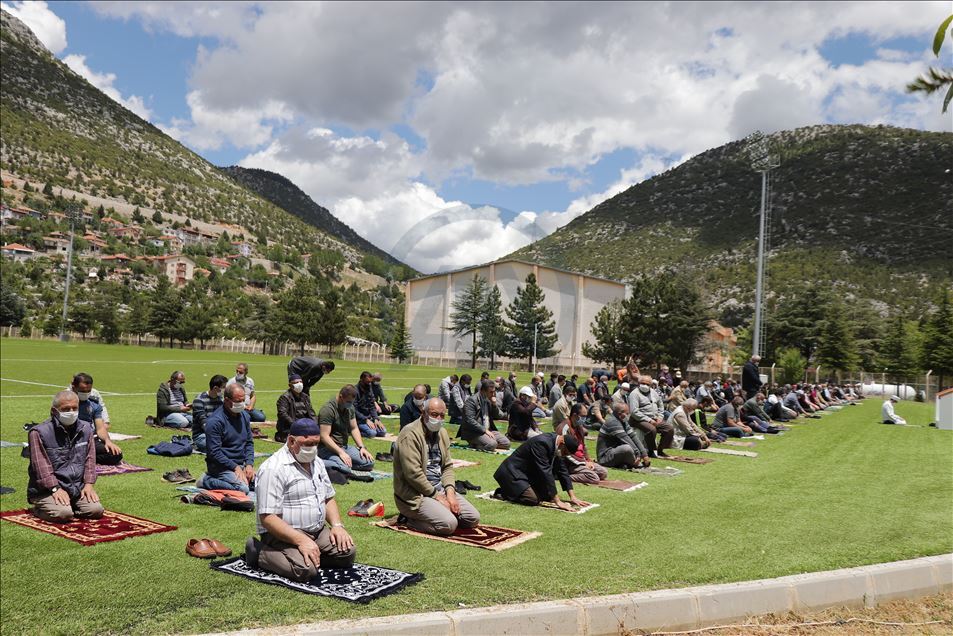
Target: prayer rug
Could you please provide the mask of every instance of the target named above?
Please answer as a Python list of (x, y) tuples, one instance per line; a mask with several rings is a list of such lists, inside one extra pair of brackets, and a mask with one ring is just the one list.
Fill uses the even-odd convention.
[(382, 419), (399, 419), (400, 416), (398, 412), (394, 414), (383, 414), (379, 416)]
[(255, 453), (254, 451), (254, 458), (256, 459), (261, 458), (265, 458), (269, 457), (273, 454), (271, 453), (260, 452), (256, 451)]
[[(599, 503), (591, 503), (587, 506), (583, 507), (576, 506), (572, 506), (573, 509), (569, 511), (563, 509), (550, 502), (541, 502), (537, 507), (549, 509), (572, 514), (583, 514), (595, 508), (600, 507)], [(521, 504), (516, 504), (505, 499), (498, 498), (494, 496), (494, 491), (490, 491), (481, 494), (476, 497), (479, 499), (507, 503), (521, 506), (525, 508), (531, 508), (534, 506), (524, 506)]]
[(486, 451), (470, 447), (471, 446), (467, 445), (456, 443), (451, 443), (449, 447), (463, 450), (486, 453), (507, 456), (513, 453), (513, 449), (502, 450), (504, 449), (497, 449), (493, 451)]
[(480, 462), (475, 462), (453, 458), (451, 461), (452, 468), (462, 468), (476, 466), (480, 465)]
[(737, 456), (750, 457), (755, 458), (759, 455), (756, 452), (732, 450), (733, 449), (715, 448), (710, 447), (699, 452), (713, 453)]
[(263, 421), (261, 422), (252, 422), (252, 426), (263, 427), (277, 427), (277, 421)]
[(97, 476), (105, 476), (118, 475), (128, 473), (146, 472), (154, 470), (151, 468), (139, 466), (127, 463), (124, 461), (117, 465), (96, 465), (96, 472)]
[(299, 592), (344, 600), (357, 603), (365, 603), (397, 592), (407, 586), (421, 581), (425, 576), (421, 573), (409, 573), (357, 563), (349, 568), (320, 568), (317, 575), (308, 582), (298, 583), (276, 574), (259, 569), (254, 569), (247, 566), (243, 555), (224, 561), (210, 562), (211, 569), (243, 577), (256, 582), (282, 586)]
[(714, 459), (695, 457), (689, 457), (683, 456), (669, 455), (662, 459), (665, 461), (670, 461), (682, 463), (695, 464), (706, 464), (711, 463)]
[(77, 520), (67, 523), (52, 523), (39, 519), (28, 509), (0, 512), (0, 518), (6, 521), (71, 540), (86, 546), (140, 536), (176, 530), (175, 526), (166, 525), (125, 514), (107, 510), (102, 518)]
[(451, 536), (439, 536), (420, 532), (408, 526), (397, 523), (398, 516), (389, 519), (375, 522), (372, 525), (420, 537), (448, 542), (495, 551), (500, 551), (508, 549), (542, 535), (542, 532), (528, 532), (500, 527), (484, 525), (480, 525), (474, 528), (458, 528)]
[(143, 437), (140, 435), (131, 435), (119, 433), (113, 433), (111, 431), (109, 435), (111, 440), (116, 441), (123, 441), (140, 439)]
[(621, 480), (603, 480), (596, 484), (585, 484), (589, 485), (622, 492), (631, 492), (648, 486), (648, 483), (644, 481), (637, 483)]
[(363, 471), (351, 470), (355, 475), (362, 476), (371, 476), (374, 480), (385, 479), (389, 479), (393, 477), (393, 474), (388, 472), (374, 470), (368, 471)]
[(627, 469), (628, 472), (666, 476), (675, 476), (683, 474), (683, 471), (674, 467), (668, 466), (661, 467), (653, 466), (648, 467)]
[(396, 443), (398, 438), (396, 435), (389, 433), (387, 435), (379, 437), (371, 438), (369, 439), (375, 439), (379, 441), (389, 442)]
[(0, 448), (8, 448), (12, 447), (21, 448), (28, 446), (27, 442), (12, 443), (4, 440), (0, 440)]
[(755, 446), (754, 442), (744, 442), (738, 441), (728, 440), (720, 443), (727, 446), (742, 447), (753, 447)]

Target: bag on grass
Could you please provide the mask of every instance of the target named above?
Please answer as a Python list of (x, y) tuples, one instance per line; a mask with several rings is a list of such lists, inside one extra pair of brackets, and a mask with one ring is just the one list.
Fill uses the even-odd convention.
[(180, 457), (190, 455), (193, 450), (190, 436), (173, 436), (170, 442), (161, 442), (152, 446), (147, 449), (148, 454), (172, 457)]

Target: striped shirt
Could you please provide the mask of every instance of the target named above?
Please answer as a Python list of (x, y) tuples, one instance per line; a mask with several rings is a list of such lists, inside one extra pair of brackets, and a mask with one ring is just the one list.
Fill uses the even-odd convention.
[(257, 529), (259, 534), (267, 532), (261, 522), (261, 516), (267, 514), (277, 514), (293, 528), (315, 534), (324, 527), (326, 502), (335, 496), (335, 491), (331, 483), (322, 460), (316, 459), (312, 464), (311, 474), (296, 461), (286, 444), (265, 461), (258, 470), (256, 480)]

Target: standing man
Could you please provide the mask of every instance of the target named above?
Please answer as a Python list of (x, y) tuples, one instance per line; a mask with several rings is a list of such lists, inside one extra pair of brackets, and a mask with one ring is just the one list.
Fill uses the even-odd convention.
[(234, 383), (225, 386), (223, 406), (217, 410), (206, 420), (205, 427), (207, 452), (206, 457), (206, 473), (201, 476), (195, 486), (209, 490), (219, 489), (240, 491), (247, 494), (254, 489), (254, 447), (250, 424), (250, 414), (245, 408), (245, 399), (244, 390), (241, 385)]
[(157, 411), (156, 422), (157, 426), (165, 426), (178, 429), (190, 428), (192, 423), (191, 407), (184, 389), (185, 379), (184, 373), (180, 371), (174, 371), (167, 382), (160, 384), (156, 396)]
[(333, 361), (328, 361), (309, 356), (300, 356), (292, 359), (289, 363), (287, 369), (288, 376), (296, 375), (300, 375), (304, 385), (303, 392), (310, 395), (310, 389), (326, 375), (330, 373), (335, 369), (335, 365)]
[(463, 421), (459, 429), (458, 436), (467, 441), (470, 446), (478, 450), (493, 451), (497, 449), (508, 449), (510, 445), (509, 439), (498, 431), (495, 425), (494, 420), (503, 418), (496, 404), (495, 385), (492, 380), (482, 380), (479, 392), (468, 397), (465, 403), (463, 411)]
[(742, 372), (742, 388), (745, 393), (746, 398), (750, 399), (760, 391), (762, 386), (758, 365), (761, 359), (759, 355), (755, 354), (744, 364)]
[(560, 499), (555, 483), (557, 479), (568, 496), (571, 503), (580, 506), (589, 505), (575, 496), (572, 482), (563, 458), (573, 454), (578, 450), (578, 443), (574, 437), (559, 435), (555, 433), (543, 433), (524, 442), (516, 451), (502, 462), (493, 475), (499, 486), (496, 491), (496, 495), (510, 501), (532, 506), (538, 505), (542, 502), (550, 502), (564, 510), (572, 510), (571, 505)]
[(285, 442), (293, 423), (301, 419), (316, 420), (316, 415), (308, 394), (304, 392), (304, 385), (301, 376), (293, 373), (289, 378), (288, 383), (289, 389), (279, 397), (276, 404), (277, 415), (276, 430), (274, 438), (276, 442)]
[(264, 412), (256, 408), (257, 398), (255, 391), (255, 383), (248, 375), (248, 364), (243, 362), (236, 365), (235, 376), (229, 380), (229, 384), (234, 383), (240, 384), (243, 388), (245, 392), (245, 409), (250, 412), (251, 422), (264, 422), (266, 419)]
[(117, 465), (122, 462), (123, 456), (121, 450), (110, 438), (104, 408), (97, 397), (99, 393), (93, 394), (93, 378), (87, 373), (77, 373), (73, 378), (70, 389), (79, 397), (79, 420), (92, 423), (95, 430), (96, 463), (102, 465)]
[(260, 541), (251, 536), (246, 543), (245, 558), (247, 566), (269, 571), (296, 582), (307, 582), (315, 577), (319, 567), (347, 568), (353, 565), (356, 554), (354, 542), (344, 528), (333, 488), (323, 463), (317, 460), (320, 431), (314, 420), (301, 418), (288, 429), (287, 444), (264, 462), (257, 473), (256, 516)]
[(447, 406), (439, 399), (430, 399), (426, 403), (421, 417), (400, 430), (394, 452), (394, 495), (397, 509), (406, 519), (407, 525), (421, 532), (442, 536), (451, 535), (458, 527), (471, 528), (479, 524), (480, 514), (463, 496), (456, 493), (454, 473), (449, 448), (450, 438), (443, 426)]
[(192, 443), (196, 450), (204, 453), (207, 449), (205, 429), (206, 422), (211, 415), (224, 405), (223, 391), (229, 380), (223, 375), (214, 375), (209, 381), (209, 389), (194, 399), (192, 417)]
[[(318, 422), (321, 440), (318, 453), (320, 458), (324, 461), (327, 467), (332, 467), (347, 475), (353, 475), (353, 470), (368, 471), (373, 470), (374, 464), (372, 456), (365, 447), (354, 411), (354, 401), (357, 396), (357, 388), (350, 384), (342, 387), (337, 396), (329, 400), (318, 412)], [(348, 445), (349, 436), (354, 438), (355, 446)]]
[(28, 436), (30, 459), (28, 470), (29, 479), (27, 493), (29, 502), (34, 506), (33, 513), (41, 519), (53, 522), (68, 522), (75, 518), (99, 518), (104, 514), (104, 509), (93, 486), (96, 480), (96, 453), (93, 424), (79, 419), (80, 400), (72, 390), (63, 390), (54, 396), (51, 406), (49, 419), (31, 429)]

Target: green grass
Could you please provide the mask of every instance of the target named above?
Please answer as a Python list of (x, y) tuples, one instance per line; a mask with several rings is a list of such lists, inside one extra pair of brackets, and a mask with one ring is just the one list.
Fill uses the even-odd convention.
[[(185, 370), (189, 395), (195, 395), (216, 371), (230, 376), (239, 357), (250, 364), (264, 410), (273, 417), (278, 390), (285, 386), (285, 360), (271, 357), (95, 345), (2, 340), (0, 434), (7, 441), (25, 440), (22, 422), (45, 419), (54, 387), (13, 383), (11, 379), (65, 386), (74, 371), (91, 372), (100, 390), (135, 395), (106, 397), (115, 432), (142, 434), (144, 439), (121, 443), (129, 461), (157, 469), (153, 472), (101, 478), (96, 486), (107, 508), (178, 526), (178, 531), (87, 547), (0, 521), (0, 587), (3, 633), (141, 633), (200, 632), (437, 610), (755, 579), (953, 552), (953, 436), (927, 427), (878, 426), (879, 399), (801, 425), (789, 433), (757, 443), (758, 459), (719, 456), (707, 466), (678, 466), (686, 472), (677, 478), (647, 477), (649, 488), (627, 494), (580, 486), (579, 495), (603, 506), (581, 517), (476, 500), (485, 523), (542, 532), (541, 537), (507, 551), (496, 553), (379, 530), (360, 519), (346, 518), (362, 562), (426, 574), (426, 581), (367, 606), (308, 596), (214, 572), (183, 551), (188, 537), (213, 536), (239, 551), (253, 528), (253, 516), (178, 503), (174, 488), (158, 479), (165, 470), (186, 466), (197, 476), (204, 468), (202, 457), (171, 459), (146, 455), (145, 448), (171, 434), (143, 426), (143, 418), (154, 410), (154, 389), (176, 368)], [(0, 500), (3, 511), (25, 507), (26, 463), (15, 448), (1, 451), (0, 483), (18, 489)], [(417, 380), (436, 385), (446, 369), (380, 366), (390, 398), (399, 400)], [(367, 496), (382, 500), (393, 513), (392, 481), (337, 487), (342, 509)], [(459, 470), (459, 476), (489, 488), (498, 458), (462, 451), (457, 456), (480, 461), (482, 466)], [(347, 362), (319, 386), (318, 403), (369, 364)], [(913, 424), (926, 424), (932, 418), (932, 406), (904, 402), (896, 410)], [(273, 451), (276, 445), (258, 441), (258, 450)], [(371, 442), (371, 450), (386, 450), (387, 443)]]

